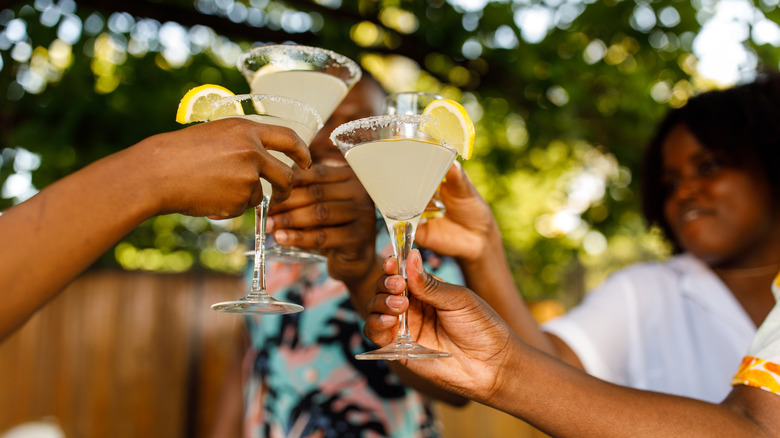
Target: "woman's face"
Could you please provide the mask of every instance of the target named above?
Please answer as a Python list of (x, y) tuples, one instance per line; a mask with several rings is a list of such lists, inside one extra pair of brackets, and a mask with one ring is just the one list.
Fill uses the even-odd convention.
[(667, 195), (664, 205), (665, 218), (681, 247), (714, 267), (751, 263), (749, 259), (762, 252), (777, 250), (768, 246), (777, 244), (778, 229), (780, 222), (775, 217), (768, 180), (760, 168), (748, 169), (724, 166), (712, 152), (702, 146), (684, 125), (678, 125), (670, 131), (662, 146), (662, 181)]

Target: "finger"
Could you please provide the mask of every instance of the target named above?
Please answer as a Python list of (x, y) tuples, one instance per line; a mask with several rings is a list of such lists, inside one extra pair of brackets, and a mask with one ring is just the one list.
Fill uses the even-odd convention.
[[(271, 195), (273, 203), (280, 202), (284, 200), (290, 195), (292, 188), (293, 171), (288, 164), (281, 161), (263, 148), (258, 148), (256, 158), (254, 162), (258, 175), (258, 179), (253, 181), (252, 194), (252, 200), (262, 199), (262, 195)], [(272, 193), (266, 193), (262, 187), (261, 178), (271, 185)], [(260, 204), (257, 201), (255, 205)]]
[(264, 194), (262, 184), (260, 179), (264, 177), (261, 175), (256, 182), (251, 188), (248, 208), (256, 207), (261, 204)]
[(255, 123), (259, 131), (258, 137), (261, 141), (263, 147), (267, 150), (272, 150), (280, 152), (284, 154), (294, 161), (300, 168), (307, 169), (311, 166), (311, 155), (308, 147), (292, 129), (279, 126)]
[[(274, 205), (280, 203), (288, 198), (292, 189), (291, 182), (292, 176), (291, 169), (282, 163), (282, 166), (287, 169), (281, 169), (278, 174), (268, 175), (268, 171), (264, 171), (264, 176), (261, 177), (271, 184), (272, 188), (270, 195), (271, 195), (271, 204)], [(267, 195), (261, 185), (260, 190), (263, 196), (267, 196)], [(288, 169), (291, 172), (287, 172)]]
[(346, 225), (347, 226), (323, 227), (312, 229), (298, 229), (294, 228), (284, 229), (277, 229), (273, 231), (274, 240), (280, 245), (305, 247), (323, 250), (349, 247), (357, 245), (365, 246), (365, 233), (356, 232), (352, 226)]
[(317, 183), (304, 186), (294, 186), (289, 198), (284, 204), (280, 204), (271, 214), (280, 213), (316, 203), (330, 201), (347, 201), (373, 209), (374, 204), (362, 187), (357, 181), (347, 181), (345, 182), (338, 182), (321, 184)]
[(410, 253), (407, 259), (407, 285), (409, 292), (421, 301), (431, 305), (437, 309), (446, 310), (452, 310), (462, 308), (466, 305), (476, 303), (478, 300), (475, 294), (471, 293), (469, 289), (440, 281), (439, 279), (425, 272), (419, 250), (413, 249)]
[(383, 270), (385, 274), (389, 275), (393, 275), (398, 274), (398, 266), (397, 259), (393, 255), (387, 257), (383, 263)]
[(323, 184), (344, 181), (354, 177), (354, 173), (350, 167), (346, 166), (334, 166), (327, 164), (318, 163), (313, 165), (308, 169), (298, 169), (295, 173), (294, 186), (302, 186), (316, 183)]
[(408, 298), (402, 295), (396, 294), (377, 293), (369, 302), (368, 307), (370, 313), (377, 313), (398, 316), (408, 309), (409, 303)]
[(391, 343), (394, 339), (398, 330), (399, 318), (393, 315), (378, 313), (370, 313), (366, 319), (366, 323), (364, 327), (364, 335), (378, 346), (384, 346)]
[(449, 196), (462, 197), (470, 197), (476, 190), (465, 172), (460, 162), (454, 161), (447, 173), (441, 187), (441, 192), (446, 192)]
[(315, 227), (333, 227), (347, 224), (364, 217), (375, 221), (374, 209), (369, 210), (365, 208), (356, 208), (352, 202), (335, 201), (337, 202), (323, 202), (307, 205), (287, 212), (277, 213), (279, 208), (274, 209), (274, 214), (270, 215), (272, 230), (291, 229), (299, 229)]
[(402, 295), (405, 290), (406, 283), (402, 276), (398, 275), (387, 275), (382, 278), (378, 281), (377, 288), (378, 292), (385, 292), (391, 295)]

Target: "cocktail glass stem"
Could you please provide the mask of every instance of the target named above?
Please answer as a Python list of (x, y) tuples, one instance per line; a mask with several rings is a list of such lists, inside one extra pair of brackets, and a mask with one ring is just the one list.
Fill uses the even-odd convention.
[[(450, 353), (430, 349), (417, 343), (412, 339), (408, 322), (408, 311), (399, 316), (399, 327), (397, 336), (393, 343), (379, 349), (359, 354), (354, 357), (361, 360), (373, 360), (382, 359), (386, 360), (409, 359), (429, 359), (451, 357)], [(398, 272), (404, 279), (408, 279), (406, 261), (413, 244), (416, 228), (420, 218), (419, 215), (411, 220), (403, 221), (397, 221), (384, 217), (391, 236), (394, 253), (398, 262)], [(408, 296), (408, 290), (405, 286), (403, 296)]]
[(246, 297), (233, 301), (217, 303), (211, 306), (214, 310), (222, 312), (243, 314), (250, 313), (283, 314), (299, 312), (304, 308), (297, 304), (279, 301), (267, 294), (266, 290), (265, 275), (266, 271), (265, 256), (266, 220), (270, 199), (270, 195), (264, 195), (261, 204), (255, 208), (255, 247), (252, 286)]
[(252, 287), (252, 289), (249, 296), (254, 296), (258, 297), (262, 295), (266, 295), (265, 268), (265, 252), (266, 230), (266, 219), (271, 196), (263, 196), (261, 204), (255, 208), (255, 248)]
[[(386, 220), (389, 231), (391, 232), (393, 249), (397, 259), (399, 273), (406, 281), (407, 275), (406, 260), (411, 249), (416, 229), (416, 221), (399, 221), (395, 222)], [(399, 328), (396, 342), (412, 342), (408, 321), (408, 310), (399, 317)], [(405, 286), (402, 296), (408, 296), (408, 290)]]

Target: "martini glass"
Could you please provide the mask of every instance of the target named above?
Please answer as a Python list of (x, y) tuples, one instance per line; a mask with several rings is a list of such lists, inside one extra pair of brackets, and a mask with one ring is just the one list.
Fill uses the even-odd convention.
[[(385, 97), (384, 104), (384, 113), (389, 115), (398, 114), (418, 115), (423, 113), (426, 106), (435, 100), (444, 99), (444, 97), (440, 95), (432, 93), (415, 91), (407, 91), (390, 94)], [(430, 219), (441, 217), (445, 214), (446, 208), (440, 197), (440, 185), (438, 185), (431, 199), (426, 206), (421, 218), (420, 223)]]
[[(447, 147), (426, 133), (426, 124), (435, 123), (432, 117), (417, 115), (384, 115), (361, 119), (341, 125), (333, 131), (330, 138), (339, 148), (385, 219), (398, 263), (400, 275), (407, 279), (406, 260), (413, 243), (416, 228), (427, 203), (456, 157), (456, 151)], [(380, 349), (356, 355), (356, 359), (424, 359), (449, 357), (450, 353), (438, 351), (424, 347), (412, 340), (408, 324), (408, 312), (400, 316), (398, 336), (394, 342)]]
[[(295, 99), (311, 106), (319, 113), (323, 120), (327, 120), (346, 95), (351, 87), (361, 79), (361, 69), (355, 62), (346, 57), (325, 49), (307, 46), (283, 44), (284, 45), (269, 45), (256, 47), (242, 54), (238, 61), (238, 67), (251, 87), (252, 93), (271, 94)], [(276, 246), (267, 250), (267, 256), (278, 261), (296, 263), (319, 262), (327, 260), (324, 256), (313, 251), (291, 246)]]
[[(318, 112), (305, 103), (288, 98), (271, 95), (245, 94), (228, 97), (215, 102), (212, 107), (212, 120), (228, 117), (239, 117), (259, 123), (276, 125), (291, 128), (308, 146), (323, 124)], [(247, 295), (237, 300), (213, 304), (211, 308), (219, 312), (245, 314), (250, 313), (283, 314), (299, 312), (303, 310), (302, 306), (277, 300), (266, 293), (265, 272), (265, 229), (267, 213), (273, 187), (261, 177), (263, 196), (260, 206), (255, 207), (255, 245), (252, 287)], [(271, 155), (288, 165), (292, 166), (294, 161), (279, 151), (267, 150)]]

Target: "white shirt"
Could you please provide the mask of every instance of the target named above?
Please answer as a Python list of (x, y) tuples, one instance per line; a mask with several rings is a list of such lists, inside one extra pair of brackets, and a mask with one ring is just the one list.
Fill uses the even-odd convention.
[(616, 384), (679, 395), (715, 402), (721, 402), (731, 389), (730, 383), (756, 331), (755, 325), (728, 289), (706, 265), (691, 255), (683, 254), (674, 257), (664, 263), (647, 263), (634, 265), (613, 274), (599, 287), (587, 294), (582, 303), (564, 315), (543, 325), (543, 329), (559, 337), (575, 352), (588, 373)]

